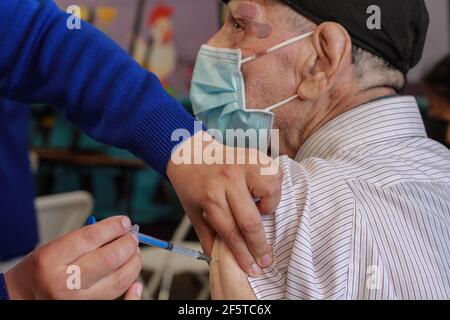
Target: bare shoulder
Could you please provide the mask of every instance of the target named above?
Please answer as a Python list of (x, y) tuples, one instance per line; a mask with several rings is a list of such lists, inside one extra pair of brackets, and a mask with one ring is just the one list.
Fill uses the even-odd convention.
[(226, 245), (218, 238), (216, 238), (212, 252), (212, 256), (219, 261), (214, 261), (211, 263), (210, 274), (210, 282), (212, 298), (214, 300), (252, 300), (256, 299), (252, 289), (248, 282), (247, 277), (238, 264), (233, 255)]

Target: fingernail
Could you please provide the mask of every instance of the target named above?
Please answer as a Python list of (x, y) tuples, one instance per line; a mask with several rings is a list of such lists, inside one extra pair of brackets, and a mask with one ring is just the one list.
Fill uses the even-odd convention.
[(129, 218), (128, 217), (124, 217), (121, 221), (122, 225), (123, 225), (124, 229), (129, 230), (131, 227), (131, 222)]
[(266, 254), (259, 260), (260, 264), (261, 267), (266, 268), (270, 266), (271, 266), (272, 262), (272, 256), (270, 254)]
[(252, 277), (257, 277), (261, 275), (262, 271), (260, 267), (255, 263), (251, 266), (251, 272), (248, 274)]
[(136, 295), (140, 298), (142, 297), (143, 287), (144, 286), (140, 283), (139, 282), (136, 286)]

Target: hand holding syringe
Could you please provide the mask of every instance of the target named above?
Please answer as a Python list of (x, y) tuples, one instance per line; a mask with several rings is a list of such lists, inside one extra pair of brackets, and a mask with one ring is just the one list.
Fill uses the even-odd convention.
[[(213, 260), (211, 257), (199, 251), (194, 250), (183, 246), (176, 245), (168, 241), (162, 240), (146, 235), (139, 233), (139, 225), (134, 225), (131, 230), (138, 238), (140, 243), (156, 247), (186, 256), (205, 261), (209, 263)], [(96, 224), (96, 218), (92, 216), (88, 218), (86, 225)]]

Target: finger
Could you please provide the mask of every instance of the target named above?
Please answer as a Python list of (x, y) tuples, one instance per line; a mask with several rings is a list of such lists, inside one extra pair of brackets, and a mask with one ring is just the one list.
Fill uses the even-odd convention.
[(93, 225), (86, 226), (76, 231), (70, 233), (52, 242), (47, 246), (52, 255), (51, 259), (57, 259), (59, 264), (68, 264), (76, 260), (80, 257), (108, 243), (130, 231), (131, 227), (131, 222), (129, 218), (124, 216), (119, 216), (106, 219)]
[(134, 283), (126, 293), (124, 299), (125, 300), (141, 300), (142, 298), (143, 286), (141, 283), (137, 282), (138, 283)]
[(243, 185), (237, 185), (227, 192), (227, 197), (228, 203), (233, 213), (236, 222), (240, 230), (246, 241), (247, 246), (252, 253), (260, 267), (264, 268), (269, 267), (272, 263), (271, 249), (266, 240), (265, 233), (260, 214), (246, 185), (242, 184)]
[(83, 256), (74, 262), (72, 263), (79, 267), (82, 273), (82, 288), (88, 288), (101, 279), (119, 268), (132, 258), (138, 247), (138, 241), (135, 235), (129, 233), (112, 242)]
[(252, 277), (256, 277), (260, 275), (262, 271), (254, 259), (245, 242), (245, 240), (233, 217), (231, 212), (225, 199), (223, 199), (220, 206), (210, 207), (208, 211), (205, 211), (204, 216), (209, 223), (216, 231), (219, 236), (226, 244), (232, 252), (243, 270)]
[(191, 222), (200, 241), (203, 250), (207, 255), (211, 255), (212, 250), (216, 234), (209, 224), (204, 218), (202, 213), (198, 214), (197, 212), (194, 213), (188, 213), (189, 218)]
[(100, 300), (111, 300), (116, 299), (124, 294), (138, 278), (142, 265), (142, 260), (140, 254), (136, 253), (127, 263), (112, 273), (105, 277), (89, 288), (82, 291), (81, 299)]
[(282, 184), (283, 175), (281, 170), (278, 170), (276, 174), (270, 175), (262, 175), (259, 173), (259, 169), (251, 171), (253, 172), (247, 176), (247, 182), (249, 191), (250, 190), (253, 197), (260, 200), (256, 204), (261, 214), (271, 214), (275, 212), (278, 207), (281, 200)]

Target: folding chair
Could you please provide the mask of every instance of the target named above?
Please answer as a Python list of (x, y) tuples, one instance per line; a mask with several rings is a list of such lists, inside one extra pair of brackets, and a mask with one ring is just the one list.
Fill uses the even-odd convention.
[[(143, 264), (143, 271), (149, 271), (154, 272), (144, 288), (143, 299), (152, 299), (156, 292), (159, 285), (158, 300), (169, 300), (173, 279), (177, 275), (183, 273), (191, 273), (195, 275), (202, 285), (202, 289), (197, 296), (197, 300), (206, 300), (209, 296), (210, 292), (209, 285), (209, 267), (207, 263), (190, 258), (170, 253), (160, 249), (149, 247), (141, 249)], [(189, 219), (185, 216), (175, 232), (171, 242), (197, 250), (201, 251), (201, 245), (197, 242), (189, 242), (183, 241), (186, 237), (191, 227)]]

